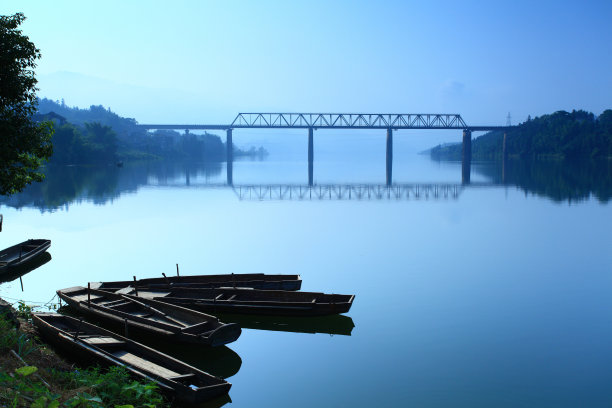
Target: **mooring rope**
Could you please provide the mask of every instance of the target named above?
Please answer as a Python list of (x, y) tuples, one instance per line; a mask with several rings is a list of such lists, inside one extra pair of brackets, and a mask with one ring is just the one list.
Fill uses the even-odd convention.
[(57, 294), (55, 294), (49, 301), (45, 302), (36, 301), (28, 300), (13, 298), (5, 296), (0, 296), (3, 299), (11, 301), (11, 304), (14, 305), (19, 304), (17, 303), (22, 302), (26, 304), (31, 304), (36, 306), (37, 307), (46, 307), (50, 308), (51, 305), (55, 304), (53, 300), (57, 298)]

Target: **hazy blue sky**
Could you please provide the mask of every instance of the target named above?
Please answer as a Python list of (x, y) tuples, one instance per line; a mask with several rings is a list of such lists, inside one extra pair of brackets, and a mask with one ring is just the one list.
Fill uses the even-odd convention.
[(140, 122), (228, 123), (240, 111), (386, 112), (405, 113), (460, 113), (470, 124), (504, 124), (509, 111), (515, 123), (532, 116), (559, 110), (584, 109), (599, 113), (612, 105), (612, 1), (369, 1), (244, 1), (44, 1), (2, 0), (0, 14), (25, 13), (27, 19), (21, 28), (43, 52), (37, 71), (40, 82), (40, 96), (66, 100), (66, 104), (84, 107), (100, 103), (125, 116), (134, 117)]

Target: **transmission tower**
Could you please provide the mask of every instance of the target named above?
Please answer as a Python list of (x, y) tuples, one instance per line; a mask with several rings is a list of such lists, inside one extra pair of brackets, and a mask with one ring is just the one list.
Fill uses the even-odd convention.
[(511, 114), (509, 111), (506, 119), (506, 126), (511, 126)]

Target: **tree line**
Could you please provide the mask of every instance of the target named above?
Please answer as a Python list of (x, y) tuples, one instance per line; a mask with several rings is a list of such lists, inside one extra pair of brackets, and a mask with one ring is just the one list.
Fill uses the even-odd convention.
[[(612, 110), (606, 110), (598, 116), (583, 110), (573, 110), (572, 112), (560, 111), (532, 119), (529, 117), (526, 122), (506, 131), (506, 148), (509, 156), (525, 158), (595, 159), (612, 157)], [(504, 131), (493, 131), (472, 140), (472, 158), (479, 160), (498, 160), (502, 158), (502, 148)], [(431, 158), (438, 159), (461, 160), (461, 144), (435, 146), (430, 151)]]
[[(139, 128), (135, 119), (122, 117), (100, 105), (93, 105), (86, 109), (68, 106), (62, 101), (55, 101), (44, 98), (38, 101), (38, 120), (53, 120), (55, 124), (55, 133), (52, 138), (53, 152), (50, 163), (65, 164), (91, 164), (138, 159), (154, 159), (159, 158), (222, 161), (226, 158), (226, 145), (219, 136), (205, 132), (204, 134), (182, 133), (171, 130), (158, 130), (152, 133)], [(268, 153), (263, 148), (244, 150), (234, 147), (234, 156), (264, 156)]]

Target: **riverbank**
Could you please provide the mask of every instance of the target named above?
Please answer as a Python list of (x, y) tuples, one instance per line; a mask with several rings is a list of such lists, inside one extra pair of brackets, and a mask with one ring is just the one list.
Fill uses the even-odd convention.
[(70, 362), (50, 348), (37, 337), (37, 331), (31, 323), (31, 308), (22, 304), (16, 310), (0, 298), (0, 407), (53, 407), (64, 406), (93, 407), (97, 408), (119, 406), (123, 408), (166, 407), (171, 405), (157, 391), (155, 385), (131, 380), (127, 370), (117, 367), (102, 371), (98, 368), (82, 368)]

